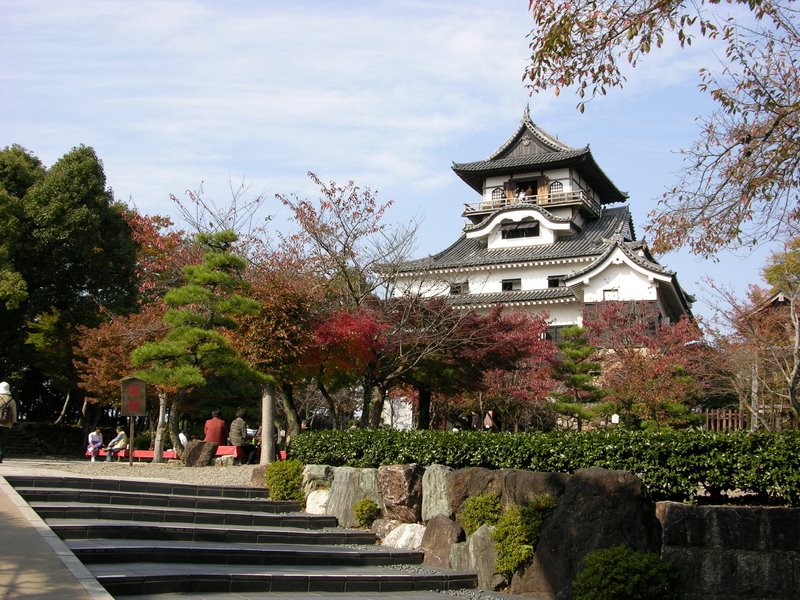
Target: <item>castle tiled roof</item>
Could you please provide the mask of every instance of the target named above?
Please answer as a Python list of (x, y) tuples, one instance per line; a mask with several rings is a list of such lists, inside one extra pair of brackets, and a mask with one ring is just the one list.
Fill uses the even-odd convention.
[(576, 301), (576, 298), (570, 289), (565, 287), (554, 288), (477, 294), (455, 294), (448, 297), (449, 301), (456, 306), (472, 307), (481, 306), (490, 306), (498, 304), (513, 305), (548, 304)]
[(581, 148), (574, 148), (564, 144), (531, 121), (527, 108), (517, 130), (506, 142), (485, 160), (463, 163), (453, 163), (452, 168), (469, 186), (479, 193), (483, 193), (483, 185), (486, 178), (493, 175), (516, 174), (527, 170), (536, 171), (566, 167), (575, 167), (599, 196), (600, 204), (605, 204), (624, 201), (629, 196), (617, 188), (595, 161), (588, 146)]
[(544, 261), (554, 261), (587, 258), (593, 261), (608, 250), (608, 241), (616, 236), (628, 241), (634, 241), (633, 225), (628, 206), (605, 208), (600, 218), (586, 222), (581, 231), (568, 236), (562, 237), (552, 244), (521, 246), (488, 250), (486, 238), (469, 238), (464, 234), (448, 248), (437, 254), (405, 263), (400, 270), (400, 274), (469, 268), (478, 268), (484, 266), (508, 266), (514, 264), (526, 264)]

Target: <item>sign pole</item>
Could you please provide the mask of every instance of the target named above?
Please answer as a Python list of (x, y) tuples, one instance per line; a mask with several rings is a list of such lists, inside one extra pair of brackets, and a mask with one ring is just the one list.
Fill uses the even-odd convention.
[(129, 417), (129, 446), (128, 450), (129, 458), (129, 466), (133, 466), (133, 454), (134, 422), (136, 416), (146, 416), (146, 381), (135, 377), (126, 377), (121, 380), (121, 415)]
[(129, 462), (129, 466), (132, 467), (133, 463), (133, 452), (134, 426), (134, 422), (135, 418), (133, 416), (129, 416), (129, 442), (128, 446)]

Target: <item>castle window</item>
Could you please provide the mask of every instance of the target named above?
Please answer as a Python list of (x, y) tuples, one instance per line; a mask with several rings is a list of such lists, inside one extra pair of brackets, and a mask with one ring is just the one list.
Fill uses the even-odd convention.
[(563, 330), (566, 326), (551, 326), (547, 328), (545, 334), (545, 339), (550, 341), (557, 345), (564, 341)]
[(554, 276), (548, 276), (548, 288), (556, 288), (565, 286), (564, 279), (565, 275), (556, 275)]
[(558, 195), (563, 194), (564, 188), (562, 182), (558, 181), (553, 181), (549, 186), (549, 191), (550, 195)]
[(464, 282), (450, 283), (450, 295), (463, 294), (469, 294), (469, 285), (467, 281)]
[(504, 197), (504, 193), (502, 188), (495, 188), (492, 192), (492, 193), (491, 197), (493, 201), (501, 201)]
[(502, 223), (500, 227), (502, 239), (514, 239), (535, 237), (539, 237), (539, 221), (525, 220), (517, 223)]
[(603, 301), (619, 301), (619, 293), (618, 289), (604, 289), (603, 292)]
[(501, 285), (502, 287), (502, 291), (517, 291), (521, 290), (521, 279), (517, 278), (518, 279), (506, 279), (502, 280)]

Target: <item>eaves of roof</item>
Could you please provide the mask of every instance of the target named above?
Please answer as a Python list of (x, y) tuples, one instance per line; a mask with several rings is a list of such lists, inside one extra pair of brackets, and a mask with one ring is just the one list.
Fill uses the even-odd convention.
[(448, 297), (449, 302), (455, 306), (472, 308), (493, 306), (500, 304), (512, 306), (519, 306), (564, 303), (578, 301), (573, 293), (565, 287), (543, 289), (501, 292), (480, 294), (455, 294)]
[(466, 163), (453, 163), (452, 170), (478, 193), (482, 193), (485, 180), (488, 176), (519, 173), (528, 170), (547, 170), (571, 166), (578, 169), (599, 196), (601, 204), (606, 204), (625, 201), (629, 196), (617, 188), (595, 161), (588, 146), (583, 148), (558, 152), (534, 154), (504, 158), (483, 160)]
[(548, 261), (559, 262), (573, 262), (579, 260), (592, 260), (604, 254), (608, 247), (608, 242), (613, 236), (630, 236), (630, 212), (627, 206), (605, 209), (602, 216), (598, 219), (586, 222), (580, 232), (559, 239), (552, 244), (521, 246), (489, 250), (485, 238), (467, 238), (464, 234), (453, 244), (437, 254), (405, 263), (399, 270), (399, 274), (409, 275), (459, 269), (532, 264)]

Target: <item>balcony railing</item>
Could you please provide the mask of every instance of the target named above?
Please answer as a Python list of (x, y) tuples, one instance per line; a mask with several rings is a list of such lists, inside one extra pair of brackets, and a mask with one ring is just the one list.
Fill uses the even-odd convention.
[(504, 197), (490, 200), (484, 200), (474, 203), (465, 203), (464, 215), (489, 212), (512, 206), (536, 205), (545, 207), (550, 206), (584, 204), (596, 216), (600, 214), (600, 204), (595, 200), (587, 195), (585, 191), (579, 189), (578, 191), (515, 197), (511, 198)]

